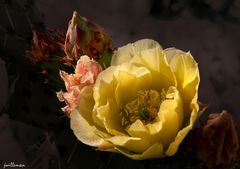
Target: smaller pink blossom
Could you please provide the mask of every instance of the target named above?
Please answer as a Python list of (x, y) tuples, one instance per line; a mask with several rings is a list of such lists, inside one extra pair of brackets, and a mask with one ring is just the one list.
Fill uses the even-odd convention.
[(63, 102), (64, 100), (67, 105), (61, 109), (68, 115), (70, 114), (72, 110), (76, 108), (80, 92), (85, 86), (88, 86), (94, 84), (96, 80), (98, 75), (101, 71), (102, 70), (100, 65), (95, 61), (91, 59), (86, 55), (83, 55), (78, 61), (75, 70), (75, 74), (69, 74), (64, 71), (60, 71), (60, 75), (63, 80), (64, 80), (66, 88), (66, 92), (61, 91), (57, 92), (57, 96), (59, 100)]

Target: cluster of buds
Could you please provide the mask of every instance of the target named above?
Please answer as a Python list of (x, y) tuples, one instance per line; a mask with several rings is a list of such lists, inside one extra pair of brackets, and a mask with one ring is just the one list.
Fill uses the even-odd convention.
[(64, 85), (59, 74), (59, 69), (65, 70), (69, 73), (73, 73), (77, 63), (81, 56), (86, 55), (93, 59), (101, 65), (103, 69), (107, 68), (110, 64), (112, 55), (113, 53), (113, 49), (110, 45), (110, 39), (101, 27), (91, 22), (85, 18), (81, 16), (75, 11), (71, 20), (70, 20), (66, 36), (62, 33), (58, 31), (52, 31), (37, 27), (33, 28), (33, 37), (31, 45), (31, 49), (27, 51), (26, 56), (34, 63), (39, 65), (43, 74), (46, 75), (48, 81), (52, 84), (58, 88), (62, 88)]
[[(39, 27), (34, 27), (33, 30), (33, 38), (31, 42), (31, 49), (27, 51), (26, 52), (26, 57), (27, 57), (35, 64), (39, 66), (41, 70), (40, 70), (42, 74), (46, 77), (46, 82), (51, 86), (58, 89), (64, 86), (64, 84), (59, 76), (59, 69), (67, 66), (68, 68), (71, 64), (70, 61), (66, 60), (66, 55), (63, 49), (65, 40), (65, 36), (62, 32), (49, 30)], [(73, 68), (69, 68), (72, 69), (73, 71)]]
[(31, 50), (27, 51), (27, 56), (32, 62), (37, 64), (40, 62), (47, 62), (51, 60), (56, 60), (57, 58), (60, 62), (64, 56), (65, 58), (65, 54), (62, 48), (64, 44), (65, 39), (65, 35), (62, 33), (58, 31), (50, 31), (43, 28), (38, 27), (34, 27), (33, 30), (33, 37), (31, 45)]

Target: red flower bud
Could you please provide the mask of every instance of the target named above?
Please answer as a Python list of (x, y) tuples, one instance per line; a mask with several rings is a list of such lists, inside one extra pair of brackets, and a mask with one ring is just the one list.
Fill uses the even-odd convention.
[(210, 168), (217, 166), (222, 166), (231, 164), (236, 159), (239, 146), (239, 140), (232, 117), (228, 112), (224, 111), (219, 113), (210, 114), (206, 123), (202, 126), (193, 134), (193, 138), (191, 144), (193, 148), (193, 152), (195, 152), (199, 160), (200, 160), (204, 163)]
[(64, 49), (68, 56), (77, 60), (83, 55), (87, 55), (95, 59), (99, 58), (102, 53), (106, 50), (111, 49), (110, 44), (110, 40), (102, 28), (86, 19), (86, 18), (82, 17), (75, 11), (71, 20), (70, 19), (68, 30), (66, 36), (65, 47)]

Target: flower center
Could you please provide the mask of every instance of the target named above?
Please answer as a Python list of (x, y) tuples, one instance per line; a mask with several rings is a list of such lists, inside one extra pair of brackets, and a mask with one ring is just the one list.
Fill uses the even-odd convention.
[(158, 119), (157, 114), (159, 110), (161, 104), (163, 100), (165, 100), (166, 93), (163, 89), (161, 93), (155, 90), (139, 90), (137, 94), (137, 98), (126, 104), (125, 108), (121, 111), (120, 115), (122, 119), (121, 121), (121, 125), (126, 127), (134, 122), (139, 119), (144, 123), (142, 124), (148, 124)]

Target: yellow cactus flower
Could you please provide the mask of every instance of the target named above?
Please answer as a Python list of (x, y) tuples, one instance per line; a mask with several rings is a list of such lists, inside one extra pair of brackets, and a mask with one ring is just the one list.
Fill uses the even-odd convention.
[(173, 48), (163, 50), (157, 42), (149, 39), (144, 39), (134, 43), (121, 47), (114, 53), (110, 67), (100, 73), (94, 85), (85, 87), (81, 92), (81, 97), (78, 103), (78, 107), (70, 114), (71, 128), (78, 139), (85, 144), (96, 147), (98, 150), (118, 152), (123, 154), (130, 158), (140, 160), (145, 159), (162, 157), (174, 155), (177, 151), (180, 144), (191, 129), (199, 116), (198, 92), (198, 88), (200, 80), (198, 66), (190, 52), (186, 52)]

